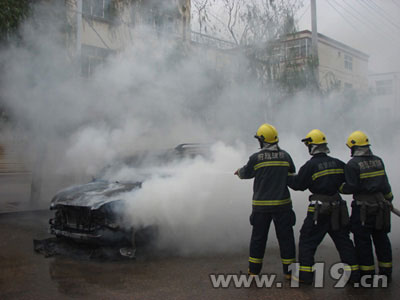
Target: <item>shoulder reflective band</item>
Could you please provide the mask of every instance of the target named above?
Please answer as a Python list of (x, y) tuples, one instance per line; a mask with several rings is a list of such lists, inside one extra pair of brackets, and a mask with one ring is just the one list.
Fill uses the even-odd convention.
[(328, 175), (339, 174), (344, 174), (344, 169), (327, 169), (322, 171), (314, 173), (312, 176), (312, 180), (315, 180), (320, 177)]
[(373, 271), (375, 270), (375, 266), (373, 265), (368, 266), (362, 265), (359, 266), (361, 271)]
[(264, 261), (263, 260), (262, 258), (257, 258), (249, 257), (249, 262), (253, 263), (257, 263), (260, 264)]
[(309, 212), (315, 212), (315, 207), (313, 206), (309, 206), (307, 210)]
[(300, 266), (299, 269), (300, 271), (307, 272), (313, 272), (313, 267), (311, 266)]
[(386, 199), (389, 199), (393, 197), (393, 196), (392, 192), (390, 192), (384, 195), (385, 200)]
[(385, 175), (385, 171), (384, 170), (380, 170), (380, 171), (371, 172), (363, 173), (360, 174), (360, 178), (362, 179), (374, 177), (380, 176), (384, 176)]
[(379, 267), (390, 268), (392, 268), (392, 262), (379, 262)]
[(274, 206), (290, 204), (291, 203), (291, 199), (289, 198), (285, 199), (279, 200), (253, 200), (252, 203), (253, 205), (258, 206)]
[(283, 264), (290, 264), (295, 263), (296, 259), (295, 261), (295, 258), (287, 259), (282, 259), (284, 258), (281, 259)]
[(280, 167), (284, 166), (285, 167), (289, 167), (289, 162), (285, 161), (267, 161), (259, 163), (254, 166), (254, 170), (256, 170), (260, 168), (267, 167)]

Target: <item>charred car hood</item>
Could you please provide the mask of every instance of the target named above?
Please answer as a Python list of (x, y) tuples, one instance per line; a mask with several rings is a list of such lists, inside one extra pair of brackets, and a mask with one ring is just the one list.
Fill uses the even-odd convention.
[(60, 191), (52, 198), (50, 208), (55, 209), (59, 205), (86, 207), (93, 209), (97, 209), (103, 205), (110, 202), (121, 200), (118, 195), (125, 192), (128, 192), (141, 187), (141, 182), (118, 182), (96, 181), (86, 184), (73, 186)]

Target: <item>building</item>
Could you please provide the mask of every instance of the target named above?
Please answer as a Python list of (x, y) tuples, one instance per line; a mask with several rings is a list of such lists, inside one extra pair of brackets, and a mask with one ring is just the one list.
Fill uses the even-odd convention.
[[(318, 61), (319, 85), (323, 91), (328, 91), (334, 89), (344, 90), (351, 89), (362, 91), (368, 91), (368, 55), (360, 51), (324, 35), (318, 33)], [(312, 58), (311, 41), (312, 32), (305, 30), (293, 34), (289, 34), (274, 41), (268, 43), (261, 49), (257, 49), (253, 56), (268, 66), (268, 77), (272, 79), (278, 79), (284, 74), (289, 77), (287, 79), (289, 82), (295, 74), (301, 71), (306, 78), (312, 74), (311, 70), (316, 63)]]
[[(360, 51), (319, 33), (318, 35), (318, 61), (319, 83), (322, 90), (329, 90), (337, 88), (341, 90), (348, 89), (352, 89), (366, 91), (368, 90), (368, 55)], [(299, 67), (304, 67), (312, 55), (311, 50), (311, 38), (312, 32), (305, 30), (287, 36), (279, 41), (281, 45), (279, 50), (280, 60), (284, 65), (290, 63), (295, 64)]]
[[(323, 89), (329, 89), (335, 86), (342, 90), (345, 89), (353, 89), (363, 91), (368, 91), (368, 62), (369, 56), (362, 52), (349, 46), (321, 34), (318, 34), (319, 75), (320, 84)], [(311, 36), (311, 32), (307, 32), (304, 34)]]
[(369, 74), (369, 90), (372, 97), (375, 110), (379, 116), (385, 116), (395, 118), (397, 119), (397, 113), (400, 108), (400, 72), (389, 72), (387, 73), (377, 73)]
[(132, 43), (138, 38), (143, 38), (141, 29), (150, 30), (163, 35), (169, 34), (173, 38), (177, 38), (181, 40), (185, 40), (189, 37), (190, 31), (190, 0), (132, 0), (128, 1), (120, 0), (67, 0), (67, 20), (71, 28), (67, 38), (67, 44), (69, 55), (73, 58), (80, 57), (81, 61), (81, 69), (82, 75), (86, 77), (90, 76), (95, 68), (105, 60), (107, 56), (120, 50)]

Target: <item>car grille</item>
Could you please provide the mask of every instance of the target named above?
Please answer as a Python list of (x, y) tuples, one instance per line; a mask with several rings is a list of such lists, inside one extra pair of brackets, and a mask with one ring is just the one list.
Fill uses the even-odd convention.
[(98, 228), (100, 226), (104, 225), (104, 218), (101, 213), (102, 212), (97, 211), (93, 211), (89, 208), (85, 207), (72, 207), (66, 206), (59, 209), (59, 215), (58, 213), (59, 220), (63, 227), (64, 227), (81, 231), (86, 231), (88, 232)]

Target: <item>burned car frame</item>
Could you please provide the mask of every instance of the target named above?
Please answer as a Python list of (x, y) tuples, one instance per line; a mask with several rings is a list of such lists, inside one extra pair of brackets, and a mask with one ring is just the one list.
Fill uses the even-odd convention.
[(126, 224), (119, 212), (124, 211), (125, 203), (123, 199), (114, 200), (113, 196), (140, 188), (141, 184), (140, 182), (131, 183), (127, 182), (122, 183), (118, 182), (95, 181), (86, 184), (70, 187), (59, 192), (52, 198), (50, 209), (55, 211), (55, 217), (49, 220), (50, 226), (50, 233), (60, 237), (65, 237), (77, 240), (102, 244), (114, 243), (119, 244), (123, 244), (130, 243), (133, 229)]
[[(111, 245), (120, 247), (122, 256), (124, 254), (123, 249), (129, 248), (136, 249), (136, 243), (144, 243), (156, 238), (157, 232), (157, 225), (147, 227), (135, 228), (123, 217), (129, 200), (125, 199), (126, 193), (140, 189), (142, 184), (140, 181), (124, 182), (100, 180), (94, 179), (93, 181), (85, 184), (72, 186), (58, 192), (51, 200), (50, 209), (55, 211), (54, 217), (49, 220), (50, 227), (49, 232), (59, 238), (64, 238), (84, 243), (89, 243), (99, 245)], [(181, 144), (173, 149), (157, 154), (162, 156), (162, 161), (174, 161), (186, 158), (192, 158), (198, 155), (205, 156), (208, 154), (209, 146), (202, 144)], [(130, 256), (134, 257), (134, 249), (133, 252), (128, 251), (126, 256)], [(138, 158), (134, 158), (129, 161), (137, 163)]]

